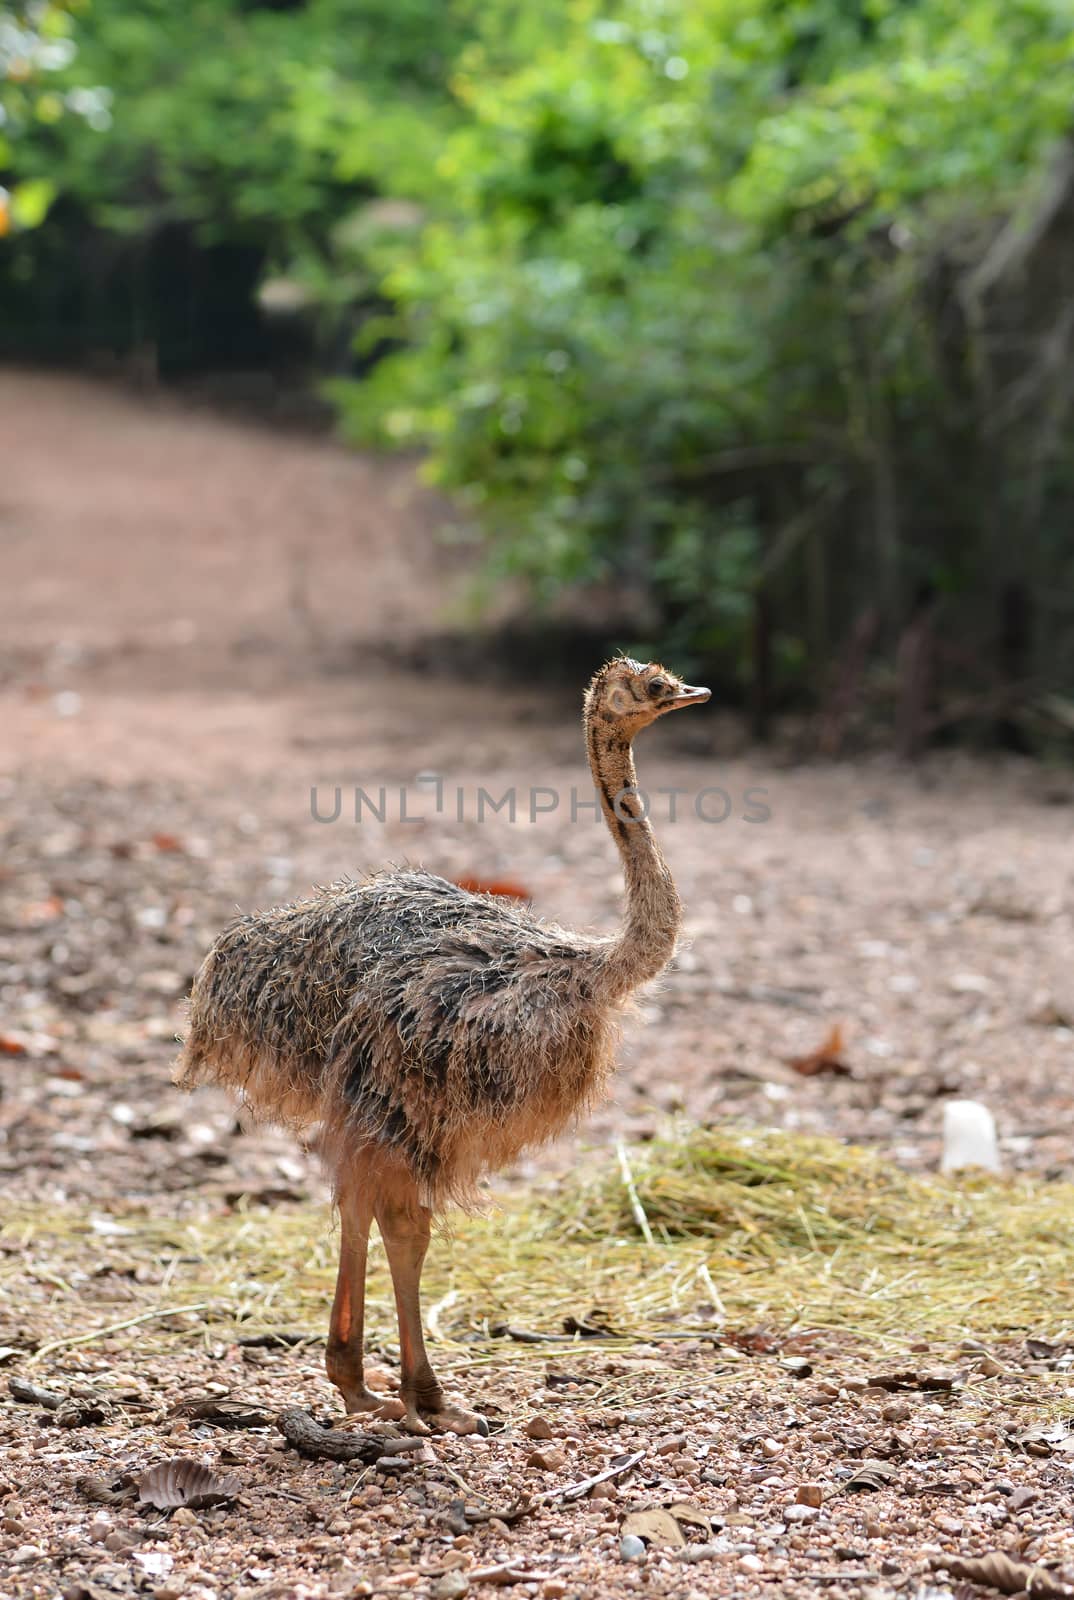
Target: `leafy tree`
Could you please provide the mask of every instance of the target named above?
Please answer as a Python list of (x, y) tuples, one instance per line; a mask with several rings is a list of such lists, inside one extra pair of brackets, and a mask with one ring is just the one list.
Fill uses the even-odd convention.
[[(336, 390), (354, 437), (430, 447), (434, 477), (458, 494), (485, 530), (497, 570), (524, 574), (542, 595), (581, 581), (618, 579), (656, 605), (660, 631), (750, 677), (780, 669), (820, 693), (833, 650), (871, 602), (890, 647), (929, 596), (938, 594), (990, 644), (995, 630), (994, 588), (1004, 575), (1029, 580), (997, 526), (1032, 512), (1034, 546), (1064, 575), (1071, 398), (1058, 375), (1070, 341), (1044, 359), (1044, 328), (1011, 304), (1012, 273), (992, 271), (1004, 229), (1034, 229), (1039, 190), (1070, 199), (1063, 176), (1047, 175), (1070, 125), (1074, 30), (1061, 0), (622, 0), (572, 0), (560, 35), (517, 68), (463, 82), (470, 118), (449, 140), (438, 167), (444, 190), (419, 247), (390, 245), (381, 256), (398, 349), (365, 384)], [(1027, 489), (1023, 450), (1045, 415), (1051, 419)], [(1019, 357), (999, 355), (1003, 320), (1019, 323)]]
[[(71, 64), (76, 50), (71, 38), (73, 13), (80, 9), (78, 0), (26, 0), (20, 4), (0, 5), (0, 178), (17, 169), (17, 150), (30, 128), (53, 125), (71, 110), (99, 124), (107, 115), (107, 96), (104, 91), (87, 89), (64, 96), (49, 80)], [(55, 195), (55, 185), (48, 176), (13, 181), (11, 189), (0, 185), (0, 236), (41, 224)]]

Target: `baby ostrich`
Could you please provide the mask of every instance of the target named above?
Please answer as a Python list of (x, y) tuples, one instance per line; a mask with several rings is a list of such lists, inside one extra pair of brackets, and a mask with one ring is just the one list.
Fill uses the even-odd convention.
[[(585, 695), (584, 724), (592, 776), (625, 870), (626, 914), (620, 932), (610, 936), (582, 935), (540, 920), (526, 906), (467, 891), (424, 870), (389, 869), (363, 882), (335, 884), (294, 905), (241, 917), (220, 934), (196, 977), (178, 1081), (185, 1087), (211, 1080), (237, 1089), (255, 1114), (299, 1128), (318, 1126), (317, 1144), (332, 1177), (341, 1220), (341, 1249), (325, 1365), (348, 1411), (402, 1417), (413, 1431), (488, 1432), (482, 1418), (447, 1404), (424, 1348), (418, 1289), (433, 1216), (448, 1200), (471, 1201), (480, 1176), (512, 1160), (523, 1148), (551, 1138), (601, 1094), (611, 1070), (619, 1017), (630, 994), (664, 969), (674, 950), (682, 916), (679, 897), (638, 798), (631, 746), (635, 734), (667, 712), (709, 700), (709, 690), (690, 687), (660, 666), (617, 657), (595, 675)], [(401, 1403), (370, 1393), (363, 1379), (363, 1316), (368, 1232), (378, 1222), (394, 1285), (400, 1332)]]

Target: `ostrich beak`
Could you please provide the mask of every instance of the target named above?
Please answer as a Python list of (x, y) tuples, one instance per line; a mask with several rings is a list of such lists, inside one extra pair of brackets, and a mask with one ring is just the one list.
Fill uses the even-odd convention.
[(671, 703), (669, 709), (679, 709), (698, 704), (703, 704), (711, 698), (711, 690), (706, 687), (684, 685), (680, 694)]

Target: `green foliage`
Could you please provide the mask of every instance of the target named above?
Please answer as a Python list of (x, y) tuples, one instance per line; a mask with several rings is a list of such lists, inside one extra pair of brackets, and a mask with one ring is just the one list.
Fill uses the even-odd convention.
[(178, 7), (169, 0), (97, 0), (81, 31), (79, 56), (67, 77), (74, 86), (108, 82), (113, 114), (94, 140), (61, 129), (37, 142), (31, 154), (36, 166), (114, 226), (134, 231), (162, 218), (196, 222), (210, 238), (248, 229), (289, 244), (305, 230), (322, 230), (347, 197), (388, 181), (406, 190), (426, 174), (446, 127), (443, 67), (466, 36), (466, 8), (419, 0), (396, 5), (317, 0), (296, 13), (245, 8), (229, 0), (195, 0)]
[(7, 177), (12, 187), (0, 186), (0, 236), (38, 226), (44, 220), (56, 192), (55, 183), (47, 176), (18, 181), (17, 155), (29, 129), (49, 127), (62, 119), (66, 110), (85, 111), (89, 108), (76, 96), (71, 104), (54, 87), (49, 77), (62, 71), (73, 60), (72, 13), (80, 9), (79, 0), (27, 0), (18, 4), (0, 5), (0, 177)]
[[(433, 473), (486, 527), (496, 569), (528, 577), (543, 595), (580, 581), (619, 578), (655, 599), (682, 647), (725, 656), (745, 672), (752, 613), (762, 587), (776, 602), (778, 647), (788, 661), (823, 664), (831, 641), (878, 586), (897, 626), (901, 594), (978, 570), (978, 539), (995, 518), (996, 469), (976, 454), (991, 355), (960, 326), (958, 285), (1069, 126), (1070, 8), (1057, 0), (781, 0), (572, 0), (540, 49), (516, 70), (469, 73), (461, 85), (471, 117), (450, 139), (437, 166), (443, 187), (417, 253), (410, 239), (381, 258), (400, 348), (371, 377), (340, 396), (353, 438), (430, 447)], [(1024, 432), (1007, 430), (984, 449), (1018, 455)], [(894, 555), (882, 550), (884, 518), (894, 518)], [(936, 297), (936, 276), (950, 276), (947, 299)]]
[[(337, 342), (345, 311), (368, 301), (376, 290), (359, 249), (353, 261), (337, 249), (358, 209), (377, 194), (421, 199), (435, 182), (435, 159), (462, 115), (449, 81), (456, 63), (478, 35), (479, 0), (314, 0), (284, 7), (241, 0), (93, 0), (77, 21), (78, 56), (54, 75), (64, 103), (84, 107), (89, 128), (70, 119), (36, 121), (19, 142), (19, 174), (39, 186), (47, 182), (62, 202), (39, 237), (0, 256), (0, 341), (50, 350), (155, 347), (163, 369), (257, 347), (259, 314), (253, 299), (259, 277), (283, 268), (300, 270), (322, 309), (318, 321)], [(68, 269), (75, 256), (86, 265), (78, 279)]]

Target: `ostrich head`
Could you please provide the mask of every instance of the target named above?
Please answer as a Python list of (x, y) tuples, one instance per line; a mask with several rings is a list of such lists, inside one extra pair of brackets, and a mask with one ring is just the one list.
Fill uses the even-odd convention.
[(617, 657), (600, 669), (590, 683), (585, 700), (586, 719), (619, 726), (629, 738), (667, 712), (708, 701), (712, 692), (707, 688), (688, 686), (675, 674), (656, 663), (642, 664), (628, 657)]

